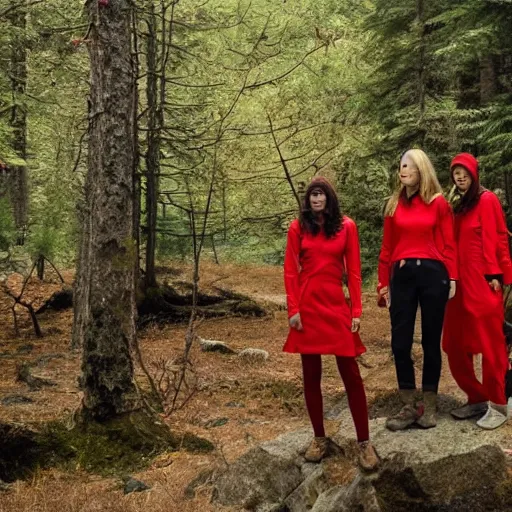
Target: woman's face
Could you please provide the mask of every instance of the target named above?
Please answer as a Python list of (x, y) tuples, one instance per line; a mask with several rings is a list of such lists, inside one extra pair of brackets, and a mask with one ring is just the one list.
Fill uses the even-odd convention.
[(325, 210), (327, 198), (324, 192), (321, 188), (314, 188), (311, 193), (309, 198), (310, 204), (311, 209), (313, 213), (320, 213)]
[(453, 179), (457, 188), (461, 192), (466, 192), (470, 187), (472, 183), (472, 179), (470, 174), (464, 167), (460, 166), (455, 166), (452, 171)]
[(400, 162), (399, 175), (400, 180), (403, 185), (407, 187), (413, 188), (419, 186), (420, 180), (420, 174), (418, 169), (413, 161), (407, 153), (402, 157)]

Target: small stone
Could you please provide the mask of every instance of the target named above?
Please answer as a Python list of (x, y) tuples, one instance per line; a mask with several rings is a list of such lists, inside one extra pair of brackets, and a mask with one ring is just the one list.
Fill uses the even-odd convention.
[(124, 494), (128, 494), (134, 492), (140, 492), (151, 489), (152, 488), (143, 482), (133, 478), (130, 477), (125, 479), (124, 492)]
[(232, 349), (225, 343), (221, 341), (213, 340), (208, 340), (198, 337), (201, 349), (204, 352), (216, 352), (224, 354), (234, 354), (237, 352)]
[(229, 419), (224, 417), (225, 418), (212, 419), (206, 422), (204, 426), (206, 427), (204, 428), (213, 428), (222, 426), (228, 423)]
[(257, 363), (261, 363), (267, 361), (269, 357), (269, 353), (265, 350), (253, 348), (248, 348), (241, 351), (238, 356), (243, 362), (252, 364)]
[(25, 404), (32, 403), (35, 401), (30, 398), (22, 395), (9, 395), (11, 396), (7, 396), (2, 399), (1, 403), (6, 406), (20, 404)]
[(18, 347), (16, 351), (19, 354), (27, 354), (32, 352), (34, 348), (34, 345), (30, 343), (26, 344), (25, 344)]
[(245, 404), (244, 404), (240, 402), (232, 401), (225, 404), (226, 407), (239, 408), (245, 408)]

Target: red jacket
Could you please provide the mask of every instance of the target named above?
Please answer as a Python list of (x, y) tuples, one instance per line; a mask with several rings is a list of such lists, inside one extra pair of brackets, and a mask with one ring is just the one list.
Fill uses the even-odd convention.
[[(359, 318), (362, 313), (362, 287), (360, 253), (357, 227), (352, 219), (344, 216), (342, 229), (332, 238), (326, 238), (322, 232), (315, 236), (307, 232), (302, 232), (298, 219), (293, 221), (289, 229), (284, 264), (284, 276), (289, 318), (300, 311), (303, 328), (302, 332), (291, 328), (283, 351), (288, 352), (323, 354), (332, 354), (340, 356), (355, 357), (365, 350), (358, 333), (351, 333), (352, 318)], [(347, 272), (351, 306), (347, 302), (344, 296), (342, 283), (343, 273)]]
[(454, 227), (453, 214), (450, 206), (444, 197), (440, 196), (434, 199), (430, 204), (426, 204), (418, 193), (408, 200), (401, 198), (393, 216), (386, 216), (384, 220), (384, 230), (378, 268), (379, 290), (383, 287), (389, 285), (391, 267), (394, 262), (409, 258), (435, 259), (443, 262), (452, 281), (458, 279), (458, 274), (456, 248), (454, 238)]
[(503, 211), (498, 198), (491, 191), (484, 191), (475, 205), (470, 211), (455, 216), (455, 231), (459, 254), (459, 263), (460, 279), (454, 299), (449, 301), (446, 312), (443, 337), (443, 348), (449, 355), (454, 350), (475, 354), (479, 353), (490, 354), (497, 359), (500, 354), (506, 359), (503, 329), (504, 314), (503, 293), (493, 291), (487, 281), (493, 276), (501, 276), (504, 284), (512, 284), (512, 267), (508, 247), (507, 233)]

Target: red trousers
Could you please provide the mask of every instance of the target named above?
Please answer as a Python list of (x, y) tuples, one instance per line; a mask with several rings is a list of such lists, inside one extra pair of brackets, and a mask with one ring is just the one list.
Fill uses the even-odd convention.
[[(346, 390), (349, 406), (355, 426), (358, 442), (369, 440), (369, 427), (366, 394), (357, 361), (354, 357), (347, 357), (335, 356), (338, 369)], [(321, 387), (322, 364), (320, 355), (314, 354), (301, 354), (303, 372), (305, 401), (314, 432), (315, 437), (325, 437), (323, 417), (323, 401)]]
[[(509, 365), (506, 346), (496, 342), (496, 346), (483, 351), (482, 356), (482, 384), (476, 377), (473, 364), (474, 355), (463, 351), (452, 350), (448, 354), (448, 359), (451, 372), (458, 385), (468, 396), (468, 403), (472, 404), (481, 402), (490, 401), (503, 406), (507, 403), (505, 392), (505, 376)], [(503, 336), (502, 332), (497, 332), (497, 339), (500, 340)]]

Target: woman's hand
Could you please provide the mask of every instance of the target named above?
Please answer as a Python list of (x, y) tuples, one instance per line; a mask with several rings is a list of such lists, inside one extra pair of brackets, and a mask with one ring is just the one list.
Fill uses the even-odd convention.
[(448, 299), (450, 300), (455, 296), (456, 292), (456, 281), (452, 280), (450, 280), (450, 286)]
[(389, 295), (389, 290), (387, 286), (381, 288), (378, 294), (378, 303), (379, 307), (385, 307), (389, 308), (390, 304)]
[(501, 290), (501, 285), (498, 279), (492, 279), (489, 283), (490, 286), (493, 291), (498, 292)]
[(354, 333), (359, 331), (360, 327), (360, 318), (353, 318), (352, 321), (351, 332)]
[(303, 331), (303, 328), (301, 320), (300, 313), (296, 313), (296, 314), (291, 317), (290, 316), (289, 323), (290, 327), (294, 328), (299, 331)]

